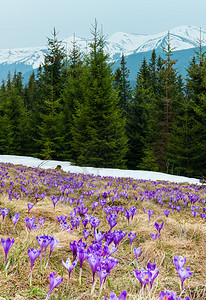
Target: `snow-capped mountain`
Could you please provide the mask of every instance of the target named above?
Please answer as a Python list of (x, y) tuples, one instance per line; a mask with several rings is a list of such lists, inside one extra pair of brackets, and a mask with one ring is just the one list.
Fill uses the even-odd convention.
[[(139, 54), (145, 54), (155, 49), (161, 51), (161, 49), (167, 45), (168, 32), (164, 32), (151, 35), (133, 34), (129, 34), (121, 32), (118, 32), (108, 37), (105, 44), (107, 53), (109, 52), (111, 60), (116, 61), (120, 59), (122, 52), (127, 57), (133, 56)], [(18, 72), (22, 72), (23, 76), (26, 76), (26, 73), (30, 74), (32, 70), (37, 69), (40, 64), (44, 62), (44, 55), (47, 51), (47, 46), (42, 47), (9, 49), (0, 49), (0, 80), (5, 79), (9, 70), (12, 74), (15, 70)], [(180, 51), (194, 48), (198, 46), (198, 41), (200, 38), (200, 28), (192, 26), (181, 26), (170, 30), (170, 44), (173, 51)], [(90, 50), (88, 45), (90, 41), (80, 37), (76, 37), (77, 44), (84, 53)], [(62, 41), (69, 53), (72, 46), (73, 37), (68, 37)], [(202, 29), (201, 34), (202, 46), (206, 46), (206, 31)]]

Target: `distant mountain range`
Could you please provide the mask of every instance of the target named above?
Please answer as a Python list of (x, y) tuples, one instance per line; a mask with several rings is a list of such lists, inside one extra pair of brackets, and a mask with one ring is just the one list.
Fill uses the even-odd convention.
[[(122, 53), (124, 53), (127, 63), (127, 67), (130, 71), (130, 78), (131, 82), (134, 82), (139, 68), (144, 57), (148, 60), (150, 59), (153, 49), (155, 49), (157, 54), (163, 56), (164, 54), (162, 48), (166, 46), (168, 32), (164, 32), (157, 34), (150, 35), (134, 34), (135, 33), (129, 34), (121, 32), (118, 32), (106, 38), (105, 49), (110, 55), (110, 59), (114, 64), (114, 68), (118, 67), (120, 63)], [(32, 71), (36, 71), (39, 66), (44, 60), (44, 54), (47, 53), (47, 46), (42, 47), (25, 48), (11, 49), (0, 49), (0, 81), (6, 79), (9, 71), (13, 74), (15, 72), (22, 72), (25, 81), (27, 81)], [(177, 68), (185, 79), (186, 74), (186, 68), (194, 55), (194, 50), (198, 49), (198, 41), (200, 38), (200, 28), (192, 26), (182, 26), (169, 30), (170, 36), (171, 47), (173, 50), (173, 57), (177, 62)], [(88, 52), (88, 44), (90, 41), (84, 38), (76, 37), (77, 44), (83, 52)], [(62, 41), (69, 53), (72, 46), (73, 37), (69, 37), (62, 40)], [(206, 31), (201, 28), (201, 36), (203, 51), (206, 51)]]

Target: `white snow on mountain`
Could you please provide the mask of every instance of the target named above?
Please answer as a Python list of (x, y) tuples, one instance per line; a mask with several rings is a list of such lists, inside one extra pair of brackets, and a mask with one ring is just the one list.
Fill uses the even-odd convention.
[[(118, 33), (113, 34), (106, 39), (106, 51), (110, 53), (110, 57), (112, 60), (121, 56), (123, 52), (126, 56), (140, 52), (145, 52), (166, 46), (168, 32), (164, 32), (156, 34), (151, 35), (133, 34), (129, 34), (121, 32), (116, 32)], [(26, 65), (31, 65), (35, 70), (44, 60), (44, 55), (47, 51), (47, 47), (46, 46), (42, 47), (29, 48), (9, 49), (0, 49), (0, 64), (18, 64), (23, 63)], [(182, 27), (177, 27), (169, 31), (170, 33), (170, 38), (171, 48), (176, 51), (181, 50), (192, 48), (197, 46), (199, 42), (197, 42), (200, 37), (200, 28), (192, 26), (180, 26)], [(76, 37), (77, 46), (85, 53), (89, 51), (89, 41), (83, 38)], [(68, 53), (72, 49), (72, 45), (73, 37), (68, 37), (62, 41)], [(206, 46), (206, 31), (201, 29), (202, 46)]]

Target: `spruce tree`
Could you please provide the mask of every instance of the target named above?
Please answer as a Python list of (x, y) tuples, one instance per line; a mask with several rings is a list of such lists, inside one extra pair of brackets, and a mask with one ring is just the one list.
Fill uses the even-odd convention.
[(111, 65), (108, 62), (108, 54), (105, 54), (104, 49), (104, 39), (97, 29), (97, 24), (96, 21), (92, 31), (93, 37), (93, 41), (90, 45), (90, 52), (86, 60), (86, 66), (84, 70), (84, 84), (83, 101), (78, 103), (75, 111), (72, 131), (73, 139), (73, 148), (75, 152), (77, 164), (85, 166), (121, 168), (125, 166), (125, 154), (127, 150), (127, 139), (125, 133), (125, 120), (122, 115), (118, 103), (119, 102), (118, 93), (115, 88)]
[(165, 172), (168, 161), (168, 150), (169, 140), (173, 123), (176, 119), (177, 114), (178, 110), (179, 101), (182, 101), (183, 93), (183, 84), (182, 80), (177, 71), (174, 67), (177, 61), (172, 60), (172, 50), (171, 46), (170, 35), (168, 31), (167, 43), (165, 48), (163, 49), (165, 53), (166, 59), (159, 58), (158, 61), (157, 68), (158, 72), (157, 77), (157, 94), (159, 99), (158, 104), (158, 136), (155, 147), (158, 158), (158, 162), (161, 170)]
[(206, 53), (202, 51), (202, 47), (201, 34), (200, 36), (199, 43), (199, 47), (197, 51), (195, 51), (195, 58), (191, 61), (187, 70), (187, 82), (188, 96), (191, 103), (191, 110), (190, 117), (192, 121), (192, 124), (190, 140), (190, 171), (193, 176), (197, 177), (206, 176), (206, 151), (205, 147), (206, 139), (206, 79)]
[(129, 71), (126, 66), (126, 62), (124, 54), (122, 52), (121, 64), (120, 62), (120, 67), (116, 69), (115, 74), (115, 85), (117, 88), (119, 92), (119, 104), (123, 112), (124, 117), (125, 116), (128, 109), (128, 104), (131, 99), (131, 95), (132, 93), (130, 83), (128, 79), (129, 77)]
[(134, 90), (133, 96), (129, 104), (128, 112), (127, 117), (127, 134), (129, 139), (128, 144), (129, 150), (127, 154), (127, 164), (128, 168), (133, 169), (137, 169), (139, 168), (157, 170), (157, 166), (155, 162), (154, 150), (153, 149), (153, 144), (155, 140), (156, 108), (156, 100), (154, 92), (152, 87), (150, 84), (150, 74), (148, 65), (146, 59), (143, 59), (143, 61), (137, 76), (136, 84)]
[(61, 41), (58, 41), (57, 36), (56, 30), (54, 29), (52, 39), (48, 38), (48, 52), (45, 56), (44, 62), (39, 70), (38, 77), (39, 94), (40, 100), (36, 106), (37, 114), (39, 114), (39, 123), (37, 127), (38, 136), (36, 141), (41, 150), (40, 156), (43, 158), (52, 159), (56, 159), (61, 148), (61, 144), (63, 139), (61, 135), (61, 129), (60, 108), (61, 110), (60, 97), (64, 86), (66, 75), (66, 66), (67, 62), (66, 57), (66, 53)]
[(63, 147), (60, 158), (69, 159), (67, 160), (74, 161), (75, 159), (75, 155), (73, 151), (72, 144), (72, 132), (73, 116), (75, 112), (75, 109), (78, 104), (82, 102), (84, 89), (83, 82), (83, 71), (84, 67), (83, 55), (78, 47), (74, 35), (73, 45), (72, 49), (69, 54), (68, 69), (68, 76), (63, 90), (61, 95), (62, 107), (61, 115), (62, 123), (62, 131), (63, 141), (62, 143)]

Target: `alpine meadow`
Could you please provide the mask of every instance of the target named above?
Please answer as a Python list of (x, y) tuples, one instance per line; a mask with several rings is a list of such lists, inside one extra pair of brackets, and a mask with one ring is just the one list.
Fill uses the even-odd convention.
[[(183, 78), (174, 58), (170, 32), (168, 32), (162, 56), (154, 48), (149, 58), (143, 58), (137, 72), (135, 82), (131, 82), (126, 54), (122, 52), (119, 66), (114, 68), (115, 60), (110, 60), (110, 53), (105, 50), (107, 41), (96, 21), (91, 29), (92, 39), (87, 46), (87, 51), (82, 51), (74, 35), (70, 51), (59, 38), (55, 27), (47, 43), (47, 50), (44, 55), (44, 61), (25, 83), (21, 72), (10, 73), (0, 86), (0, 214), (1, 220), (0, 240), (0, 299), (79, 300), (206, 300), (206, 294), (206, 132), (206, 56), (202, 44), (201, 34), (191, 60), (185, 70), (187, 77)], [(12, 158), (42, 159), (40, 164), (12, 163)], [(147, 171), (148, 179), (134, 179), (134, 171)], [(77, 166), (82, 167), (81, 173), (63, 169), (66, 162), (72, 167)], [(46, 163), (52, 161), (57, 164), (54, 168), (46, 168)], [(168, 181), (159, 179), (162, 173), (169, 174)], [(107, 176), (99, 175), (100, 169), (107, 170)], [(156, 174), (156, 180), (150, 180), (149, 173)], [(121, 178), (122, 169), (129, 175)], [(185, 176), (185, 182), (178, 180), (181, 176)], [(192, 177), (196, 179), (196, 183), (189, 182)]]

